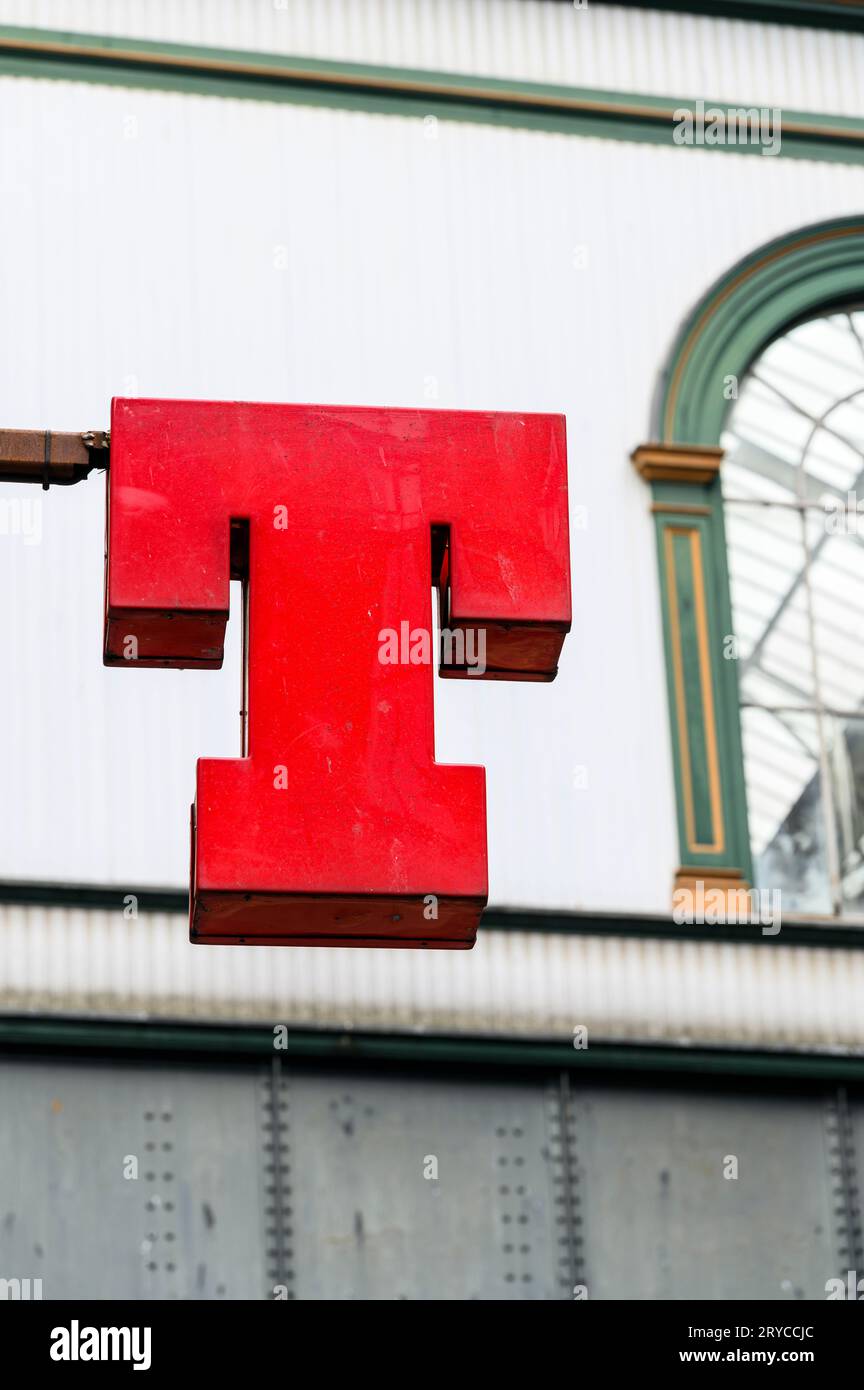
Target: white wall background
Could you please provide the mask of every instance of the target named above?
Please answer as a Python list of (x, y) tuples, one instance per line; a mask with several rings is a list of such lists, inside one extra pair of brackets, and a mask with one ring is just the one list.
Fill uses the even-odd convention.
[[(438, 683), (438, 758), (488, 767), (491, 901), (516, 906), (664, 911), (677, 856), (650, 497), (627, 461), (631, 447), (644, 439), (657, 372), (680, 318), (721, 270), (766, 239), (822, 217), (861, 211), (864, 173), (859, 167), (601, 141), (440, 122), (433, 140), (420, 120), (6, 77), (0, 81), (0, 180), (9, 214), (0, 223), (0, 424), (71, 429), (107, 424), (110, 395), (127, 394), (566, 411), (570, 448), (574, 621), (558, 681), (551, 687)], [(237, 649), (222, 673), (105, 671), (101, 665), (103, 485), (93, 480), (70, 490), (7, 489), (7, 495), (41, 504), (42, 544), (0, 537), (0, 641), (9, 673), (0, 690), (4, 795), (0, 807), (0, 877), (140, 884), (184, 884), (195, 756), (237, 753)]]

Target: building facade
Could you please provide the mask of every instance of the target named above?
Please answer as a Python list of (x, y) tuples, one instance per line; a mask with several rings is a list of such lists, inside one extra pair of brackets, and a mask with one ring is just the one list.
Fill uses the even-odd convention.
[(824, 1299), (828, 1280), (864, 1266), (858, 1178), (864, 1171), (864, 808), (861, 503), (864, 492), (864, 5), (773, 3), (655, 8), (546, 0), (185, 0), (156, 4), (8, 0), (0, 5), (0, 170), (9, 210), (0, 233), (0, 426), (60, 430), (106, 428), (113, 395), (564, 412), (568, 430), (573, 626), (553, 685), (436, 682), (436, 758), (487, 767), (490, 904), (473, 953), (194, 947), (187, 940), (188, 812), (196, 757), (237, 755), (240, 694), (239, 593), (222, 671), (117, 671), (102, 667), (104, 482), (41, 491), (3, 484), (0, 632), (10, 677), (0, 686), (5, 796), (0, 853), (0, 1277), (43, 1280), (43, 1297)]

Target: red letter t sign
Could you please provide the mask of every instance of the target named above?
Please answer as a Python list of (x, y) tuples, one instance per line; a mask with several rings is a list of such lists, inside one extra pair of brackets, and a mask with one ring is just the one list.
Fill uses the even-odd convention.
[(220, 667), (232, 575), (245, 579), (246, 723), (242, 758), (199, 761), (192, 819), (191, 937), (198, 942), (470, 947), (487, 897), (485, 770), (434, 762), (431, 588), (440, 591), (440, 673), (469, 679), (552, 680), (570, 617), (565, 435), (560, 416), (119, 399), (113, 405), (109, 486), (105, 661), (112, 666)]

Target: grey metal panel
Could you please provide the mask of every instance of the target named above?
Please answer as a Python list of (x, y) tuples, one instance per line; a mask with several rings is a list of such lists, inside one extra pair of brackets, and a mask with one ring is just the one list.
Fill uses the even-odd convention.
[[(764, 1300), (825, 1298), (825, 1281), (836, 1272), (837, 1258), (829, 1157), (821, 1099), (620, 1089), (583, 1091), (572, 1103), (578, 1167), (585, 1194), (585, 1277), (591, 1299), (661, 1299)], [(738, 1160), (738, 1180), (724, 1178), (724, 1160), (733, 1154)]]
[[(555, 1185), (556, 1167), (551, 1141), (556, 1102), (549, 1103), (541, 1085), (455, 1084), (430, 1080), (323, 1076), (294, 1076), (290, 1081), (291, 1165), (299, 1193), (292, 1218), (297, 1297), (301, 1299), (545, 1300), (568, 1296), (558, 1279), (560, 1227)], [(433, 1156), (438, 1162), (438, 1180), (424, 1178), (424, 1166)]]
[[(585, 1084), (569, 1092), (567, 1077), (540, 1075), (527, 1081), (468, 1077), (431, 1078), (412, 1071), (368, 1074), (299, 1068), (276, 1057), (272, 1065), (231, 1067), (5, 1059), (0, 1062), (0, 1279), (43, 1280), (43, 1298), (420, 1300), (560, 1300), (585, 1284), (589, 1299), (823, 1299), (827, 1280), (855, 1269), (864, 1277), (857, 1176), (864, 1130), (864, 1104), (839, 1090), (800, 1096)], [(137, 1181), (124, 1178), (124, 1163), (134, 1154), (140, 1163)], [(737, 1157), (738, 1179), (723, 1178), (724, 1161)], [(436, 1158), (437, 1178), (423, 1176)]]
[[(5, 1060), (0, 1068), (0, 1278), (43, 1278), (43, 1298), (220, 1299), (261, 1298), (263, 1264), (262, 1235), (258, 1213), (259, 1187), (255, 1071)], [(138, 1158), (138, 1180), (124, 1178), (124, 1163), (130, 1155)]]

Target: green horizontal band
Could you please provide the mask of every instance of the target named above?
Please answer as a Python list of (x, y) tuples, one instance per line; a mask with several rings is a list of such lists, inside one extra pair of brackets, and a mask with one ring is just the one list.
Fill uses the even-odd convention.
[[(683, 150), (696, 147), (675, 142), (672, 135), (683, 111), (695, 112), (698, 104), (690, 99), (654, 96), (494, 78), (360, 64), (7, 26), (0, 26), (0, 74), (136, 87), (423, 118), (431, 115), (440, 119), (583, 136), (652, 143)], [(779, 156), (847, 162), (864, 161), (864, 121), (857, 118), (782, 110)], [(765, 157), (760, 144), (699, 145), (703, 151)], [(705, 99), (704, 109), (740, 110), (744, 103)]]
[(288, 1029), (284, 1047), (275, 1048), (273, 1027), (226, 1027), (0, 1015), (0, 1051), (47, 1051), (53, 1054), (97, 1053), (219, 1057), (225, 1061), (288, 1059), (340, 1061), (347, 1066), (375, 1063), (406, 1064), (429, 1067), (471, 1064), (480, 1067), (565, 1069), (596, 1077), (631, 1072), (671, 1075), (856, 1081), (864, 1079), (864, 1056), (788, 1051), (594, 1043), (583, 1049), (574, 1048), (571, 1042), (538, 1041), (483, 1037), (342, 1032)]

